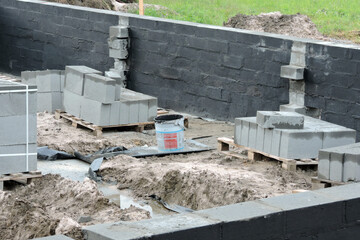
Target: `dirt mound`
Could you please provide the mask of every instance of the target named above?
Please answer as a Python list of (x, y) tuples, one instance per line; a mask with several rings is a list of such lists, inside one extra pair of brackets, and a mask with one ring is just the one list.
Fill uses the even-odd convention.
[(155, 158), (137, 159), (127, 156), (118, 156), (105, 162), (100, 169), (100, 173), (105, 180), (118, 181), (120, 189), (129, 188), (133, 190), (138, 197), (144, 197), (154, 194), (171, 204), (177, 204), (197, 210), (274, 196), (289, 193), (294, 189), (309, 189), (311, 185), (309, 176), (305, 176), (300, 172), (288, 172), (284, 170), (275, 162), (261, 162), (251, 163), (230, 158), (224, 158), (222, 154), (209, 152), (202, 154), (201, 158), (198, 154), (178, 155), (170, 156), (166, 158)]
[(269, 13), (262, 13), (258, 15), (249, 15), (239, 14), (231, 18), (225, 23), (222, 25), (229, 27), (251, 30), (263, 32), (274, 33), (293, 36), (305, 38), (311, 38), (322, 39), (324, 38), (321, 34), (317, 29), (315, 24), (305, 15), (298, 14), (292, 15), (285, 15), (278, 12), (271, 12)]
[(101, 9), (105, 9), (109, 10), (113, 9), (113, 5), (111, 0), (100, 0), (102, 1), (96, 0), (46, 0), (46, 1), (72, 5), (88, 7)]
[(55, 119), (53, 114), (43, 113), (38, 113), (37, 134), (37, 140), (38, 146), (48, 146), (53, 149), (70, 153), (77, 151), (83, 154), (88, 154), (93, 153), (103, 148), (117, 146), (123, 146), (127, 148), (146, 145), (153, 145), (156, 141), (155, 137), (149, 136), (145, 136), (140, 133), (134, 133), (126, 132), (114, 133), (109, 136), (98, 138), (93, 135), (89, 130), (79, 129), (75, 129), (70, 123), (63, 119), (57, 120)]
[[(11, 192), (6, 192), (0, 191), (0, 239), (26, 239), (40, 237), (57, 234), (64, 234), (76, 239), (82, 239), (81, 226), (106, 222), (139, 220), (151, 217), (148, 212), (134, 207), (125, 210), (121, 210), (118, 206), (112, 203), (98, 191), (96, 183), (87, 178), (84, 182), (77, 182), (62, 178), (58, 175), (47, 174), (42, 178), (36, 179), (29, 185), (17, 188)], [(89, 221), (85, 223), (78, 223), (77, 220), (82, 216), (86, 216), (90, 217)]]

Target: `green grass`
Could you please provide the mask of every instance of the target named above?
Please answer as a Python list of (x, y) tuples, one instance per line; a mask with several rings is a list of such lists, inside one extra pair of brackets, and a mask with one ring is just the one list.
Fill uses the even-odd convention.
[(146, 8), (145, 15), (161, 17), (215, 25), (221, 25), (231, 17), (239, 13), (246, 14), (255, 14), (278, 11), (284, 14), (293, 14), (300, 13), (309, 16), (316, 25), (321, 33), (330, 37), (349, 38), (354, 41), (360, 42), (360, 0), (268, 0), (144, 0), (144, 4), (156, 4), (164, 6), (173, 11), (156, 11), (153, 9)]

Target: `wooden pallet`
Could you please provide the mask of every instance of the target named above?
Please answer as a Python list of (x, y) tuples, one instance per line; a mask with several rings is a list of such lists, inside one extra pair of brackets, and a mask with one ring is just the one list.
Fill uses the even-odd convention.
[[(56, 110), (55, 113), (55, 119), (59, 120), (61, 118), (65, 119), (71, 122), (73, 127), (82, 127), (90, 130), (93, 131), (94, 135), (98, 137), (102, 136), (102, 134), (104, 129), (123, 130), (129, 130), (129, 129), (133, 130), (137, 132), (141, 132), (144, 131), (145, 127), (149, 127), (154, 128), (156, 123), (152, 122), (146, 122), (130, 124), (111, 125), (109, 126), (98, 126), (96, 125), (79, 118), (60, 110)], [(188, 118), (184, 118), (184, 125), (187, 129), (189, 127), (189, 123)], [(160, 110), (160, 114), (158, 111), (158, 115), (167, 114)]]
[(3, 80), (14, 82), (22, 82), (20, 80), (9, 76), (3, 75), (0, 74), (0, 79)]
[(154, 122), (146, 122), (130, 124), (111, 125), (109, 126), (98, 126), (89, 122), (83, 120), (60, 110), (56, 110), (55, 113), (55, 119), (58, 119), (63, 118), (71, 122), (73, 127), (83, 127), (87, 129), (92, 130), (95, 136), (100, 137), (102, 134), (104, 129), (123, 129), (121, 130), (127, 129), (131, 129), (136, 131), (137, 132), (142, 132), (146, 126), (153, 127), (154, 127)]
[(41, 172), (39, 171), (31, 171), (29, 172), (20, 173), (8, 174), (0, 175), (0, 190), (3, 190), (3, 182), (12, 181), (20, 182), (21, 183), (25, 184), (29, 184), (33, 178), (39, 178), (43, 176)]
[(326, 188), (335, 186), (339, 186), (347, 184), (346, 182), (341, 182), (335, 181), (324, 179), (320, 179), (317, 177), (312, 177), (311, 179), (313, 187), (312, 186), (313, 190), (321, 188)]
[(234, 140), (226, 137), (220, 137), (222, 138), (218, 138), (218, 151), (219, 151), (227, 155), (233, 156), (236, 157), (242, 158), (244, 157), (237, 154), (234, 154), (230, 152), (230, 146), (232, 146), (236, 148), (242, 148), (247, 151), (249, 161), (255, 161), (263, 159), (264, 157), (270, 159), (276, 160), (282, 162), (282, 166), (283, 168), (288, 170), (295, 171), (297, 166), (317, 166), (319, 162), (313, 159), (289, 159), (280, 157), (273, 155), (247, 147), (242, 146), (234, 143)]

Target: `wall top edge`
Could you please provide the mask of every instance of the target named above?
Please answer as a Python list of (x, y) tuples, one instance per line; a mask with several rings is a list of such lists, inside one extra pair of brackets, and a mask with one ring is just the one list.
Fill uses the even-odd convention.
[(15, 0), (21, 2), (26, 2), (46, 5), (79, 10), (105, 14), (123, 17), (140, 19), (152, 21), (163, 22), (178, 24), (189, 26), (205, 28), (216, 30), (225, 31), (229, 31), (233, 32), (238, 33), (248, 34), (280, 39), (309, 44), (313, 44), (326, 46), (353, 49), (360, 50), (360, 45), (355, 44), (351, 43), (346, 43), (338, 41), (328, 41), (296, 37), (292, 36), (270, 33), (254, 31), (250, 30), (233, 28), (213, 25), (199, 23), (195, 23), (186, 21), (176, 20), (161, 18), (149, 16), (142, 16), (135, 14), (126, 13), (107, 10), (97, 9), (86, 7), (72, 5), (50, 2), (39, 0)]

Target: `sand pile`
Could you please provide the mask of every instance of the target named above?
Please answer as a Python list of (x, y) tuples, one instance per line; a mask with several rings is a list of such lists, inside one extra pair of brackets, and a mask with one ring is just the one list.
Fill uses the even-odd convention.
[[(135, 221), (150, 218), (149, 212), (132, 207), (122, 211), (118, 206), (112, 203), (99, 192), (95, 182), (87, 179), (83, 182), (76, 182), (63, 178), (58, 175), (47, 174), (42, 178), (34, 179), (32, 183), (26, 186), (21, 186), (10, 192), (6, 192), (0, 191), (0, 239), (9, 239), (9, 240), (34, 238), (57, 234), (63, 234), (76, 239), (82, 239), (81, 226), (90, 225), (99, 223), (120, 221)], [(87, 219), (85, 222), (80, 221), (80, 217)]]
[(99, 172), (105, 180), (118, 181), (118, 186), (120, 189), (129, 188), (133, 190), (137, 196), (143, 198), (148, 196), (154, 194), (171, 204), (176, 204), (197, 210), (274, 196), (289, 193), (294, 189), (309, 189), (311, 185), (310, 177), (301, 172), (289, 172), (282, 169), (277, 162), (261, 162), (251, 163), (237, 159), (225, 158), (222, 154), (213, 152), (206, 153), (170, 156), (165, 158), (155, 158), (137, 159), (127, 156), (118, 156), (110, 160), (104, 162)]
[(223, 26), (258, 31), (263, 32), (274, 33), (293, 36), (305, 38), (325, 39), (317, 29), (316, 25), (312, 22), (308, 16), (299, 14), (291, 15), (285, 15), (278, 12), (271, 12), (269, 13), (262, 13), (258, 15), (249, 15), (239, 14), (229, 19)]

